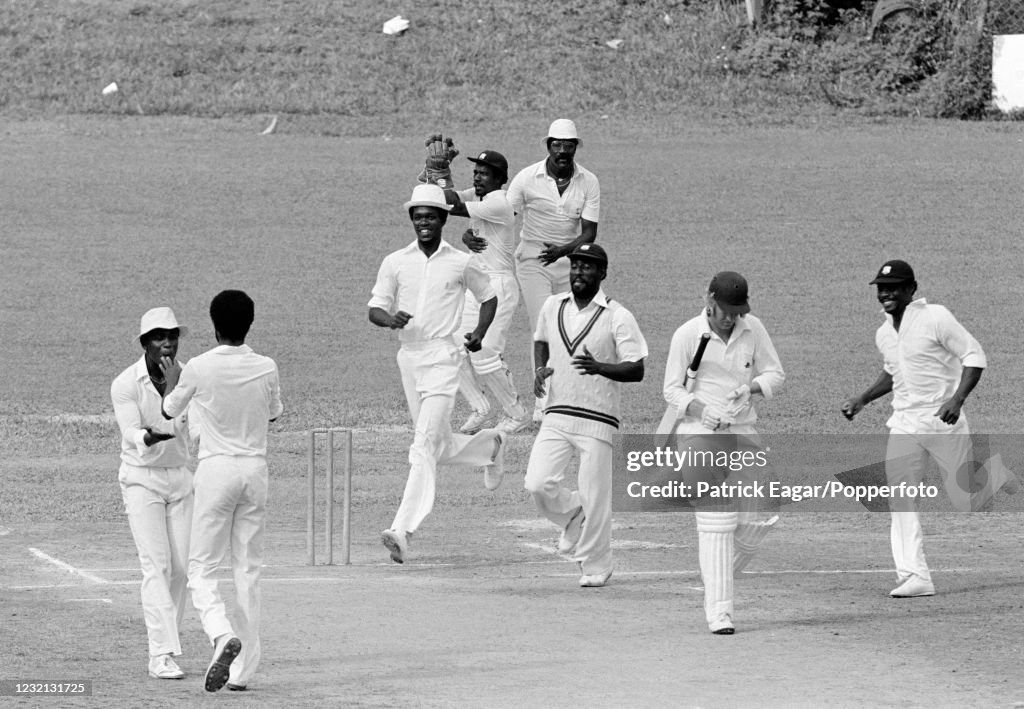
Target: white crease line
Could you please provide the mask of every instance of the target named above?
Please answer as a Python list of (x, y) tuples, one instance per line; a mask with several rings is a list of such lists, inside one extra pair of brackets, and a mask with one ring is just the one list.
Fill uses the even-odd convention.
[(78, 574), (83, 578), (93, 583), (102, 584), (108, 583), (107, 580), (94, 574), (78, 569), (35, 548), (30, 547), (29, 550), (33, 555), (58, 567), (70, 573)]
[(104, 598), (77, 598), (73, 599), (68, 599), (69, 602), (97, 602), (109, 604), (114, 603), (111, 599)]

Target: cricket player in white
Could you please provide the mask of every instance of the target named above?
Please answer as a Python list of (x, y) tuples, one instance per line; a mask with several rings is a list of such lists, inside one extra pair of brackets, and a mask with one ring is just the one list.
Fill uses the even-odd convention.
[[(943, 475), (944, 485), (953, 505), (961, 511), (977, 510), (1001, 487), (1012, 493), (1019, 489), (1019, 481), (1000, 464), (989, 466), (985, 488), (972, 491), (973, 455), (968, 421), (961, 408), (978, 382), (988, 362), (979, 343), (943, 305), (928, 304), (924, 298), (913, 299), (918, 286), (911, 266), (903, 260), (886, 261), (870, 284), (877, 286), (877, 296), (887, 319), (876, 332), (876, 344), (884, 360), (883, 372), (869, 390), (842, 403), (841, 412), (850, 420), (871, 401), (893, 392), (893, 413), (886, 424), (890, 430), (886, 454), (887, 485), (920, 485), (929, 457), (935, 460)], [(894, 597), (934, 596), (935, 590), (924, 555), (923, 538), (916, 498), (891, 498), (891, 545), (899, 584), (889, 594)]]
[[(391, 527), (380, 536), (393, 561), (404, 564), (410, 538), (433, 508), (438, 464), (484, 466), (484, 486), (492, 490), (499, 486), (503, 475), (502, 455), (503, 433), (495, 429), (485, 429), (472, 436), (453, 433), (450, 421), (465, 349), (471, 352), (479, 350), (498, 305), (489, 277), (470, 263), (470, 256), (445, 242), (441, 234), (450, 209), (443, 190), (433, 183), (415, 186), (411, 200), (405, 203), (417, 240), (383, 259), (369, 303), (369, 321), (379, 327), (399, 329), (400, 348), (397, 357), (409, 410), (416, 430), (409, 454), (410, 469), (402, 500)], [(459, 341), (459, 327), (467, 289), (481, 303), (478, 324)]]
[[(506, 414), (496, 427), (510, 434), (520, 431), (530, 424), (530, 415), (521, 401), (504, 357), (508, 334), (520, 298), (514, 270), (515, 214), (501, 187), (507, 180), (508, 166), (506, 158), (498, 151), (486, 150), (467, 159), (474, 164), (473, 187), (461, 191), (445, 190), (446, 199), (452, 206), (451, 215), (469, 217), (470, 228), (463, 234), (462, 241), (472, 253), (470, 262), (489, 277), (498, 300), (497, 311), (478, 351), (469, 353), (468, 362), (460, 370), (460, 390), (474, 411), (460, 429), (462, 433), (471, 434), (483, 429), (491, 417), (491, 405), (480, 384), (484, 385), (499, 403)], [(462, 317), (461, 332), (471, 331), (478, 322), (480, 307), (475, 297), (467, 292)]]
[[(515, 212), (522, 215), (520, 242), (516, 252), (516, 271), (532, 331), (536, 328), (541, 307), (551, 295), (570, 291), (568, 257), (577, 246), (596, 241), (600, 208), (600, 186), (597, 176), (574, 161), (580, 140), (574, 121), (559, 118), (550, 124), (546, 141), (548, 157), (521, 170), (513, 179), (508, 188), (507, 197)], [(542, 396), (535, 404), (534, 421), (540, 421), (544, 405)]]
[[(540, 313), (534, 335), (537, 366), (535, 374), (535, 395), (542, 396), (547, 388), (547, 409), (529, 458), (525, 483), (541, 514), (562, 529), (558, 550), (572, 555), (581, 570), (580, 587), (603, 587), (612, 575), (611, 520), (613, 435), (620, 429), (620, 383), (642, 381), (648, 347), (632, 313), (606, 296), (600, 285), (607, 275), (608, 258), (602, 246), (588, 243), (578, 246), (570, 256), (571, 292), (550, 296)], [(567, 467), (575, 453), (579, 456), (578, 490), (572, 491), (562, 485)]]
[[(784, 382), (785, 374), (774, 346), (762, 322), (750, 313), (747, 281), (738, 273), (724, 270), (713, 277), (705, 297), (705, 311), (678, 327), (672, 338), (666, 368), (663, 393), (669, 406), (657, 432), (701, 437), (718, 433), (734, 434), (739, 442), (756, 445), (755, 423), (757, 416), (752, 397), (772, 398)], [(733, 577), (747, 565), (778, 517), (759, 510), (753, 500), (739, 500), (728, 509), (696, 499), (696, 519), (699, 560), (704, 587), (706, 620), (712, 633), (726, 636), (734, 633)], [(704, 333), (711, 334), (695, 381), (687, 382), (687, 368)], [(688, 444), (681, 443), (677, 447), (683, 450)]]
[(184, 414), (167, 421), (161, 413), (161, 401), (166, 384), (160, 365), (164, 358), (176, 359), (179, 337), (187, 332), (169, 307), (150, 309), (142, 316), (138, 340), (144, 352), (143, 356), (119, 375), (111, 384), (111, 399), (121, 434), (119, 481), (126, 513), (138, 553), (142, 572), (141, 599), (149, 643), (149, 676), (160, 679), (180, 679), (185, 675), (172, 658), (181, 654), (179, 630), (185, 608), (188, 552), (193, 502), (193, 476), (187, 465), (189, 456), (187, 427)]
[[(283, 413), (277, 364), (271, 358), (257, 354), (244, 342), (254, 318), (254, 303), (243, 291), (229, 290), (218, 293), (209, 306), (218, 346), (190, 360), (183, 368), (167, 360), (164, 365), (167, 387), (162, 409), (166, 417), (176, 417), (192, 402), (192, 415), (199, 419), (198, 466), (195, 475), (195, 501), (190, 546), (188, 578), (194, 606), (199, 611), (203, 628), (215, 647), (205, 682), (206, 691), (218, 691), (226, 684), (232, 690), (245, 690), (260, 660), (261, 646), (259, 637), (261, 605), (260, 585), (268, 487), (267, 438), (269, 424)], [(235, 592), (234, 623), (229, 619), (215, 574), (230, 547)]]

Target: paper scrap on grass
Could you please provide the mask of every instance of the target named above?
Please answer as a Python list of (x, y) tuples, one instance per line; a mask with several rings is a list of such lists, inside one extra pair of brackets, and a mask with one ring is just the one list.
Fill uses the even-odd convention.
[(118, 86), (116, 82), (112, 82), (102, 89), (102, 95), (106, 96), (118, 92)]
[(624, 40), (619, 38), (618, 38), (607, 41), (605, 44), (609, 47), (613, 49), (617, 49), (623, 44)]
[(384, 23), (383, 28), (383, 33), (388, 35), (397, 36), (405, 32), (410, 26), (411, 22), (400, 15), (392, 18)]

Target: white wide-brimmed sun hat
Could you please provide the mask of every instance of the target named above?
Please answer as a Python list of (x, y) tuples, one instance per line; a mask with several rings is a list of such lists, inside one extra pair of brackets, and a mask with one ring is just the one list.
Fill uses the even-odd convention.
[(183, 336), (187, 334), (188, 328), (178, 323), (177, 319), (172, 309), (168, 307), (158, 307), (149, 310), (141, 318), (139, 334), (137, 335), (136, 340), (150, 332), (157, 329), (164, 329), (168, 330), (175, 329), (179, 329), (179, 335)]
[(445, 198), (444, 190), (440, 187), (434, 184), (420, 184), (415, 187), (412, 193), (411, 199), (404, 204), (404, 209), (407, 213), (411, 208), (423, 206), (439, 208), (448, 211), (452, 210), (452, 205), (448, 204)]

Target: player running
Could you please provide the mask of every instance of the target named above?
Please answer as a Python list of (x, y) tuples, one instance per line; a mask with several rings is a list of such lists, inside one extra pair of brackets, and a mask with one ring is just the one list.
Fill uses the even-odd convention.
[[(468, 361), (460, 368), (460, 390), (474, 411), (460, 429), (460, 433), (473, 434), (486, 427), (491, 417), (491, 404), (481, 387), (482, 383), (500, 404), (505, 415), (495, 428), (510, 434), (520, 431), (530, 424), (530, 415), (521, 401), (504, 357), (508, 334), (520, 298), (514, 270), (515, 215), (502, 187), (508, 179), (508, 162), (502, 154), (493, 150), (486, 150), (467, 160), (474, 163), (473, 187), (463, 190), (445, 189), (446, 200), (452, 205), (450, 215), (469, 218), (469, 229), (464, 232), (461, 240), (473, 254), (469, 262), (488, 276), (498, 301), (497, 310), (478, 351), (469, 353)], [(463, 309), (461, 331), (467, 332), (476, 328), (481, 303), (467, 291)], [(442, 141), (441, 135), (428, 138), (428, 162), (431, 158), (431, 142)]]
[[(914, 298), (918, 286), (911, 265), (900, 259), (885, 262), (870, 285), (875, 285), (886, 319), (876, 332), (875, 342), (884, 362), (882, 372), (871, 388), (843, 403), (840, 410), (850, 421), (871, 401), (893, 392), (893, 414), (886, 423), (890, 430), (886, 454), (886, 478), (889, 486), (920, 485), (929, 457), (939, 465), (951, 503), (962, 512), (981, 508), (1000, 487), (1015, 493), (1020, 482), (1000, 464), (991, 466), (987, 483), (979, 493), (972, 496), (973, 456), (968, 421), (962, 410), (966, 400), (979, 381), (987, 362), (982, 346), (944, 306), (929, 303), (923, 298)], [(936, 593), (924, 553), (917, 498), (897, 497), (889, 499), (891, 514), (891, 544), (898, 584), (889, 595), (900, 598), (930, 596)]]

